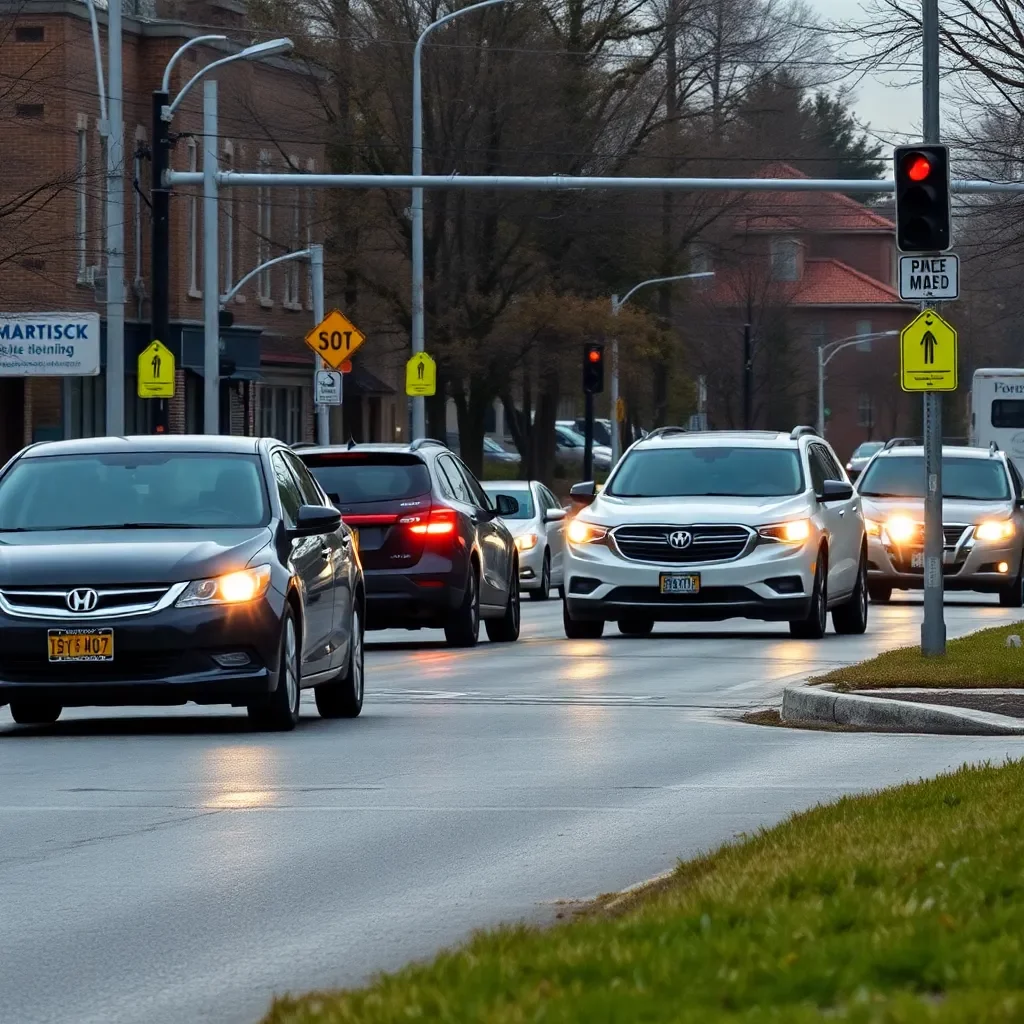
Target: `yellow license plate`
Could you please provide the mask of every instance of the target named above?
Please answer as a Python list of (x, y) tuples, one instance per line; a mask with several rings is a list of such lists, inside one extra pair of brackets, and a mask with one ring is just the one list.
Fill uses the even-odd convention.
[(699, 594), (701, 579), (700, 574), (671, 574), (661, 573), (660, 578), (660, 594), (693, 595)]
[(112, 661), (114, 657), (114, 643), (113, 630), (109, 628), (95, 629), (52, 629), (48, 631), (49, 662), (97, 662)]

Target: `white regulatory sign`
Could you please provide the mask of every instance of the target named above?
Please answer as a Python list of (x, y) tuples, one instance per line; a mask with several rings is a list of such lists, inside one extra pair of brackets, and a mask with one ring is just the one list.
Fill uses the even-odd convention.
[(94, 376), (100, 373), (100, 318), (98, 313), (68, 312), (46, 312), (15, 314), (0, 313), (0, 376)]
[(341, 372), (330, 370), (317, 370), (315, 381), (315, 404), (320, 405), (338, 406), (342, 404), (342, 380), (343, 376)]
[(953, 300), (959, 297), (959, 257), (951, 254), (939, 256), (901, 256), (899, 262), (899, 297), (904, 300)]

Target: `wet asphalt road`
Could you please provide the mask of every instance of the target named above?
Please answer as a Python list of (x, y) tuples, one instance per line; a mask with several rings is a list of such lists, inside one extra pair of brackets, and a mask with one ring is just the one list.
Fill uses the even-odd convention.
[[(786, 681), (918, 640), (921, 608), (916, 600), (877, 608), (866, 637), (794, 642), (783, 627), (737, 622), (705, 627), (662, 627), (649, 639), (564, 640), (558, 602), (524, 604), (524, 640), (453, 653), (432, 632), (371, 634), (365, 711), (356, 722), (321, 722), (310, 702), (298, 731), (283, 736), (252, 733), (240, 711), (191, 708), (71, 711), (51, 730), (18, 729), (0, 708), (0, 1022), (100, 1024), (256, 1021), (274, 992), (353, 983), (459, 940), (473, 928), (511, 919), (546, 919), (559, 899), (582, 899), (630, 885), (697, 853), (820, 801), (953, 768), (966, 761), (1024, 756), (1024, 740), (820, 733), (748, 726), (734, 719), (743, 710), (773, 704)], [(980, 599), (946, 607), (950, 636), (1020, 617)]]

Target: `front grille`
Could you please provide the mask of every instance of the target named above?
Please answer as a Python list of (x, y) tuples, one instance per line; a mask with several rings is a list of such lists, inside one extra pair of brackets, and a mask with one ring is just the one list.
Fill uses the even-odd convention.
[[(83, 619), (145, 614), (156, 610), (175, 590), (174, 598), (184, 585), (155, 584), (129, 587), (21, 587), (0, 589), (0, 607), (9, 614), (20, 617), (40, 618)], [(95, 594), (96, 604), (86, 612), (76, 610), (68, 603), (75, 592), (89, 591)]]
[[(741, 556), (754, 534), (748, 528), (734, 525), (704, 525), (700, 526), (626, 526), (617, 528), (612, 535), (621, 554), (630, 560), (676, 564), (688, 564), (731, 560)], [(691, 541), (684, 547), (674, 546), (670, 540), (673, 534), (688, 534)]]
[(661, 594), (658, 587), (621, 586), (612, 589), (603, 601), (610, 603), (631, 603), (675, 605), (726, 604), (741, 604), (758, 601), (757, 595), (751, 590), (743, 586), (702, 587), (698, 593), (693, 595), (675, 594)]
[(944, 523), (943, 528), (944, 546), (948, 548), (955, 548), (963, 535), (966, 528), (964, 525), (945, 525)]
[(122, 652), (115, 647), (114, 661), (108, 662), (50, 662), (45, 651), (35, 654), (0, 652), (0, 679), (6, 682), (21, 683), (42, 682), (78, 684), (118, 682), (140, 680), (156, 680), (191, 671), (209, 670), (214, 665), (208, 659), (175, 651), (141, 652), (128, 651)]
[[(956, 548), (968, 527), (964, 524), (943, 524), (943, 541), (944, 547), (951, 550)], [(908, 548), (924, 548), (924, 523), (916, 523), (914, 533), (910, 540), (898, 546)]]

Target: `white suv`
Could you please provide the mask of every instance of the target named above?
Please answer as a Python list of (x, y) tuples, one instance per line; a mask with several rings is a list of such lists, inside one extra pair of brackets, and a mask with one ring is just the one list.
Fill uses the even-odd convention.
[(656, 621), (718, 621), (734, 617), (789, 622), (793, 636), (816, 639), (825, 634), (829, 610), (837, 633), (862, 634), (867, 625), (866, 537), (860, 501), (830, 446), (809, 427), (798, 427), (790, 434), (751, 432), (687, 432), (678, 427), (657, 430), (628, 448), (599, 494), (593, 482), (572, 487), (573, 501), (583, 505), (566, 530), (564, 628), (569, 639), (600, 638), (606, 621), (616, 620), (621, 633), (638, 636), (650, 634)]

